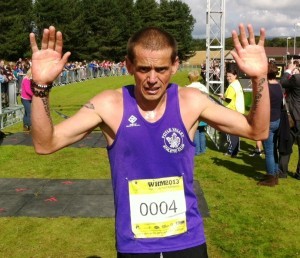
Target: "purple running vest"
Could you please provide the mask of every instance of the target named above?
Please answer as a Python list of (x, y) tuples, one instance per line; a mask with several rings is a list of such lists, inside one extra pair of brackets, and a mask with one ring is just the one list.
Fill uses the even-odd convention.
[[(156, 123), (150, 123), (143, 118), (138, 109), (134, 93), (134, 85), (123, 87), (123, 93), (124, 111), (122, 121), (116, 135), (114, 143), (107, 148), (110, 162), (116, 215), (115, 227), (116, 233), (116, 248), (119, 253), (151, 253), (175, 251), (193, 247), (205, 243), (205, 239), (202, 219), (198, 209), (197, 199), (193, 190), (194, 146), (190, 139), (182, 121), (179, 109), (178, 88), (177, 84), (170, 84), (167, 89), (167, 101), (165, 113)], [(174, 220), (175, 213), (179, 217)]]

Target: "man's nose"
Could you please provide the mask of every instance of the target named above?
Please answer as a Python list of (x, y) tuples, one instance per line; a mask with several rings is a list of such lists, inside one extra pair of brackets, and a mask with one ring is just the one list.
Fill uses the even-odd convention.
[(155, 83), (157, 80), (157, 74), (155, 70), (154, 69), (150, 71), (148, 77), (149, 82), (151, 83)]

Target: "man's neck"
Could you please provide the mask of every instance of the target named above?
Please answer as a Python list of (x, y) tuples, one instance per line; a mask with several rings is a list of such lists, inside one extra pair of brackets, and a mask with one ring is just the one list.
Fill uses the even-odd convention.
[(154, 100), (150, 100), (139, 98), (136, 97), (137, 105), (139, 110), (141, 114), (146, 120), (151, 121), (156, 121), (161, 118), (164, 113), (166, 108), (167, 96), (165, 93), (160, 99)]

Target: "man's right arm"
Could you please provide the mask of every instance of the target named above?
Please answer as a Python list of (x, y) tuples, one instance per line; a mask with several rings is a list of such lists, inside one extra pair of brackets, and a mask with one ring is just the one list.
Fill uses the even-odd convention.
[(54, 126), (52, 120), (50, 113), (49, 97), (40, 98), (40, 97), (33, 96), (32, 103), (32, 111), (31, 116), (32, 128), (31, 132), (35, 151), (40, 154), (49, 154), (80, 140), (98, 126), (102, 121), (96, 110), (91, 102), (86, 104), (73, 116)]
[(81, 139), (93, 129), (101, 123), (102, 121), (96, 110), (90, 107), (93, 105), (83, 108), (75, 115), (56, 126), (54, 126), (50, 115), (49, 98), (49, 93), (51, 88), (51, 84), (58, 76), (62, 71), (70, 55), (69, 51), (62, 56), (62, 50), (63, 42), (61, 32), (56, 32), (55, 27), (51, 26), (44, 31), (40, 50), (38, 47), (33, 33), (30, 34), (30, 40), (32, 52), (32, 87), (33, 93), (31, 117), (32, 123), (32, 137), (34, 146), (37, 153), (44, 154), (51, 153), (60, 149)]

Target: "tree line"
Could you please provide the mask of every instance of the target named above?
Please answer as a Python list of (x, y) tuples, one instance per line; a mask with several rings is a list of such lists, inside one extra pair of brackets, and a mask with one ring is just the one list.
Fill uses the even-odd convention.
[[(123, 61), (126, 53), (126, 44), (129, 37), (136, 31), (145, 26), (159, 26), (170, 32), (178, 40), (179, 60), (185, 60), (194, 55), (195, 50), (206, 50), (206, 39), (193, 39), (192, 36), (195, 20), (188, 5), (179, 0), (160, 0), (159, 3), (154, 0), (53, 0), (6, 0), (0, 2), (0, 59), (11, 61), (31, 56), (29, 41), (29, 33), (34, 31), (39, 42), (43, 33), (43, 29), (53, 25), (59, 30), (63, 32), (64, 40), (64, 49), (72, 52), (71, 60), (106, 60)], [(282, 47), (286, 46), (286, 38), (266, 39), (266, 46)], [(231, 37), (225, 40), (226, 49), (232, 49), (233, 45)]]
[(195, 20), (188, 5), (178, 0), (162, 0), (158, 3), (154, 0), (50, 0), (8, 0), (4, 1), (0, 1), (0, 28), (2, 29), (0, 35), (0, 58), (13, 61), (19, 58), (31, 57), (29, 42), (29, 33), (34, 31), (39, 42), (42, 36), (43, 29), (53, 25), (64, 34), (64, 49), (72, 52), (71, 60), (100, 60), (107, 59), (116, 61), (120, 61), (124, 60), (128, 38), (136, 31), (145, 26), (156, 26), (164, 28), (174, 36), (178, 42), (179, 57), (182, 61), (193, 55), (192, 40), (192, 33), (195, 22)]

